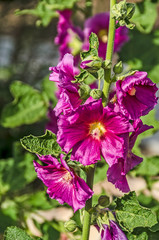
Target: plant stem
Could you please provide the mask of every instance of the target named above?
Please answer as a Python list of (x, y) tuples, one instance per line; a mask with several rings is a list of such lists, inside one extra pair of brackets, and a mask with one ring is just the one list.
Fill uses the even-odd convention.
[(115, 27), (115, 19), (112, 18), (112, 7), (116, 4), (116, 0), (110, 0), (110, 15), (109, 24), (108, 39), (106, 55), (106, 61), (109, 62), (110, 62), (110, 64), (109, 68), (105, 69), (104, 72), (104, 78), (103, 95), (102, 99), (103, 105), (104, 106), (106, 106), (107, 105), (109, 90), (111, 82), (111, 74), (112, 60), (114, 45)]
[[(92, 207), (92, 198), (91, 198), (86, 201), (86, 203), (84, 213), (83, 229), (82, 234), (82, 240), (88, 240), (89, 238), (90, 229), (91, 215), (89, 211)], [(91, 166), (88, 170), (87, 175), (87, 181), (86, 181), (88, 186), (92, 189), (93, 189), (93, 184), (94, 176), (95, 166), (92, 168)]]

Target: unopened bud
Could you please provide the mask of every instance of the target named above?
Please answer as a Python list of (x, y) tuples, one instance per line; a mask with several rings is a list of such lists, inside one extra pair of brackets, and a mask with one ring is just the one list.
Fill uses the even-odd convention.
[(70, 221), (65, 222), (64, 227), (68, 232), (72, 232), (76, 230), (77, 226), (76, 222), (73, 220), (68, 220)]
[(82, 61), (80, 66), (82, 69), (86, 69), (88, 71), (93, 73), (98, 71), (101, 67), (102, 66), (102, 62), (100, 58), (96, 56), (91, 56), (87, 57)]
[(118, 62), (115, 66), (114, 64), (113, 70), (115, 74), (120, 74), (123, 70), (123, 65), (121, 60), (120, 62)]
[(83, 99), (87, 99), (88, 98), (90, 94), (90, 90), (91, 90), (89, 86), (89, 85), (82, 83), (84, 84), (81, 84), (79, 89), (78, 92), (81, 98)]
[(127, 19), (131, 19), (135, 11), (135, 5), (132, 3), (126, 3), (127, 7), (127, 12), (126, 17)]
[(94, 99), (100, 99), (102, 96), (102, 91), (98, 89), (92, 89), (90, 93), (90, 96)]
[(101, 195), (103, 196), (100, 196), (98, 200), (98, 204), (103, 207), (105, 207), (109, 206), (110, 202), (109, 197), (105, 195)]

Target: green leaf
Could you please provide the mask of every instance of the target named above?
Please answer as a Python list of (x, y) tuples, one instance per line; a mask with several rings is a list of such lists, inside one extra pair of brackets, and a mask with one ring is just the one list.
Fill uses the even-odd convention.
[(28, 236), (26, 232), (23, 230), (17, 227), (13, 226), (9, 227), (8, 227), (5, 232), (4, 236), (4, 240), (34, 240), (29, 236)]
[(157, 18), (157, 4), (152, 1), (148, 0), (144, 0), (144, 1), (137, 3), (136, 2), (135, 8), (135, 12), (132, 18), (132, 22), (135, 23), (136, 26), (138, 30), (144, 33), (150, 33), (150, 32), (152, 29)]
[(132, 232), (135, 228), (140, 227), (151, 227), (157, 223), (157, 220), (155, 214), (149, 209), (141, 206), (138, 201), (136, 196), (135, 192), (130, 192), (129, 194), (125, 194), (124, 197), (116, 199), (115, 201), (116, 205), (115, 211), (116, 213), (116, 217), (120, 225), (121, 226), (122, 226), (125, 231)]
[(14, 101), (5, 106), (2, 112), (1, 121), (2, 126), (12, 128), (20, 126), (24, 124), (31, 124), (36, 122), (42, 118), (44, 118), (46, 115), (48, 107), (48, 99), (46, 95), (42, 93), (42, 94), (38, 91), (34, 89), (30, 86), (19, 81), (15, 81), (10, 87), (10, 90), (14, 98)]
[(127, 234), (128, 240), (148, 240), (148, 236), (146, 232), (143, 232), (139, 234), (135, 234), (129, 233)]
[(86, 52), (82, 52), (81, 54), (81, 58), (83, 61), (86, 57), (93, 56), (97, 56), (98, 58), (98, 51), (99, 43), (98, 38), (96, 34), (92, 32), (89, 38), (89, 44), (90, 42), (89, 50)]
[(52, 131), (46, 130), (46, 132), (44, 135), (40, 136), (36, 136), (30, 135), (23, 138), (20, 141), (23, 147), (30, 152), (35, 153), (41, 155), (51, 155), (58, 156), (61, 151), (61, 149), (57, 142), (56, 141), (56, 135), (51, 132)]
[(41, 25), (46, 26), (49, 24), (52, 19), (53, 18), (58, 16), (58, 14), (56, 10), (60, 10), (69, 9), (73, 8), (74, 4), (78, 1), (76, 0), (40, 0), (35, 9), (29, 9), (19, 10), (19, 9), (14, 12), (18, 15), (30, 14), (36, 16), (41, 19), (37, 21), (37, 25)]

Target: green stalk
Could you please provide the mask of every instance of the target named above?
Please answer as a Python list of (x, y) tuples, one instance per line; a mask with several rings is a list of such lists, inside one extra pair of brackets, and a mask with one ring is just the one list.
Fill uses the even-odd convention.
[(106, 106), (107, 105), (109, 90), (111, 82), (111, 74), (112, 60), (114, 44), (115, 28), (115, 19), (112, 18), (112, 7), (116, 4), (116, 0), (110, 0), (110, 16), (109, 25), (108, 40), (107, 47), (106, 58), (106, 62), (110, 62), (109, 68), (105, 69), (104, 72), (104, 78), (103, 95), (102, 99), (103, 105), (104, 106)]
[[(91, 219), (91, 215), (89, 211), (92, 207), (92, 198), (91, 198), (86, 201), (86, 203), (84, 213), (83, 229), (82, 232), (82, 240), (87, 240), (89, 239), (90, 227)], [(87, 181), (86, 181), (88, 186), (92, 189), (93, 189), (93, 184), (94, 176), (95, 166), (92, 168), (93, 167), (89, 167), (87, 174)]]

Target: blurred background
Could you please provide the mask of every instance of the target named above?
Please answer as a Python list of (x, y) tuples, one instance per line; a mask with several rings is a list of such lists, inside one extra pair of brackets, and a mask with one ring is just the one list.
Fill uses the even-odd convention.
[[(56, 102), (55, 92), (56, 88), (54, 84), (48, 80), (50, 66), (56, 66), (59, 58), (58, 48), (54, 43), (54, 39), (57, 34), (57, 28), (58, 18), (55, 12), (48, 15), (46, 9), (41, 9), (37, 8), (38, 0), (0, 0), (0, 108), (1, 116), (0, 139), (0, 240), (5, 230), (9, 226), (19, 226), (23, 228), (37, 240), (40, 236), (44, 240), (64, 240), (71, 239), (64, 232), (63, 222), (69, 219), (73, 214), (71, 209), (67, 206), (61, 207), (56, 200), (49, 199), (46, 193), (44, 185), (37, 179), (32, 162), (36, 158), (32, 154), (25, 151), (21, 146), (19, 140), (28, 134), (39, 135), (44, 134), (45, 128), (48, 121), (47, 113), (49, 108), (55, 106)], [(136, 26), (135, 30), (129, 31), (130, 41), (125, 45), (117, 56), (117, 58), (123, 61), (127, 69), (141, 70), (146, 71), (153, 82), (159, 84), (159, 4), (157, 0), (136, 1), (127, 1), (136, 3), (136, 12), (133, 19)], [(142, 205), (153, 208), (159, 216), (159, 134), (159, 112), (157, 107), (147, 116), (143, 117), (144, 124), (153, 125), (154, 129), (150, 130), (139, 137), (135, 147), (134, 152), (144, 158), (144, 162), (138, 167), (130, 172), (128, 179), (131, 189), (137, 191), (139, 200)], [(96, 195), (93, 202), (95, 202), (99, 194), (106, 191), (111, 198), (122, 195), (122, 193), (115, 189), (113, 185), (105, 180), (106, 167), (101, 163), (101, 167), (97, 173), (95, 179), (95, 185), (94, 190)], [(18, 91), (22, 92), (23, 84), (28, 84), (31, 86), (33, 93), (37, 93), (35, 104), (36, 111), (29, 106), (17, 111), (16, 101), (18, 101)], [(93, 0), (93, 14), (109, 10), (109, 1), (103, 0)], [(83, 26), (84, 16), (77, 8), (72, 20), (76, 25)], [(14, 13), (18, 9), (35, 9), (30, 14), (18, 15)], [(77, 6), (83, 8), (85, 5), (85, 1), (78, 1)], [(17, 80), (21, 82), (16, 89), (13, 83)], [(50, 100), (45, 105), (44, 95)], [(79, 219), (79, 214), (76, 213), (74, 218)], [(41, 104), (39, 107), (37, 101)]]

